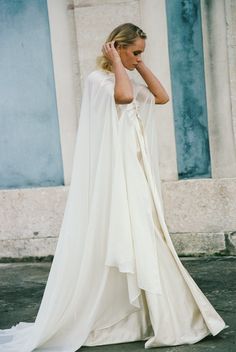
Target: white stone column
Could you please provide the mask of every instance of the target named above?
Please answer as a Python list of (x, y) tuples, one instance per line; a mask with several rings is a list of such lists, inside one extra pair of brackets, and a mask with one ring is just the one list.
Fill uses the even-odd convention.
[(225, 0), (201, 0), (202, 25), (203, 31), (204, 62), (205, 72), (208, 117), (209, 135), (211, 158), (212, 178), (228, 178), (236, 176), (236, 159), (235, 136), (233, 128), (232, 106), (230, 84), (230, 77), (227, 36), (227, 28), (225, 8)]
[(85, 77), (96, 68), (96, 57), (102, 54), (101, 53), (102, 45), (109, 34), (116, 26), (126, 22), (132, 22), (138, 25), (140, 24), (140, 19), (139, 0), (125, 0), (121, 2), (116, 0), (107, 1), (105, 0), (74, 0), (74, 8), (77, 43), (79, 64), (81, 84), (82, 88)]
[(70, 184), (73, 157), (77, 128), (78, 112), (76, 104), (76, 100), (74, 82), (73, 61), (72, 56), (71, 39), (72, 41), (68, 15), (67, 0), (47, 0), (48, 8), (50, 31), (51, 38), (52, 54), (54, 74), (56, 93), (58, 114), (60, 131), (60, 136), (63, 162), (64, 172), (64, 179), (65, 185)]
[(227, 32), (228, 55), (229, 67), (229, 73), (230, 79), (229, 77), (230, 89), (231, 100), (232, 114), (233, 122), (234, 138), (236, 142), (236, 1), (234, 0), (225, 0), (226, 20), (227, 24), (228, 24), (226, 28)]
[(158, 130), (159, 148), (160, 174), (162, 180), (178, 180), (176, 149), (175, 133), (174, 129), (173, 108), (171, 96), (172, 95), (171, 86), (171, 81), (169, 61), (168, 44), (167, 21), (166, 15), (165, 0), (140, 0), (141, 24), (142, 27), (147, 34), (147, 46), (144, 55), (145, 61), (161, 81), (168, 92), (171, 100), (166, 104), (156, 106), (156, 112), (159, 126)]

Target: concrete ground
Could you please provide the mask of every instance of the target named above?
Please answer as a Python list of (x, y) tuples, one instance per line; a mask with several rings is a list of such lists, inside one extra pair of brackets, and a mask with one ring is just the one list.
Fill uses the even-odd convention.
[[(236, 352), (236, 313), (236, 257), (208, 257), (206, 258), (181, 258), (184, 265), (202, 290), (222, 317), (230, 327), (223, 331), (215, 337), (209, 336), (196, 344), (175, 347), (157, 348), (163, 352), (205, 352), (209, 351), (220, 352)], [(20, 321), (34, 321), (42, 296), (49, 271), (51, 263), (43, 263), (35, 262), (33, 263), (4, 263), (0, 264), (0, 329), (8, 328)], [(144, 351), (144, 341), (130, 343), (109, 345), (94, 347), (81, 347), (80, 352), (119, 352), (132, 351), (139, 352)]]

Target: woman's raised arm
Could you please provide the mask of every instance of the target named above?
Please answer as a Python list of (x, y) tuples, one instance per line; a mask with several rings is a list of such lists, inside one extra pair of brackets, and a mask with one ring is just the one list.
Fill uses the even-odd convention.
[(143, 78), (147, 85), (150, 91), (151, 91), (155, 98), (155, 103), (158, 104), (164, 104), (168, 102), (169, 101), (169, 97), (166, 91), (159, 80), (158, 79), (152, 72), (144, 63), (143, 61), (140, 61), (136, 68), (139, 73)]
[(123, 65), (119, 55), (115, 47), (114, 46), (114, 42), (108, 42), (103, 45), (103, 54), (111, 61), (113, 70), (115, 76), (114, 97), (117, 104), (127, 104), (132, 102), (133, 100), (133, 90), (131, 82)]

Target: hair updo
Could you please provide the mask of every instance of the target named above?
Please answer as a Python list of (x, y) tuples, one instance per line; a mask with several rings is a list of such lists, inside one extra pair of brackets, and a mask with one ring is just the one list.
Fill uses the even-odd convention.
[[(137, 26), (131, 23), (124, 23), (115, 28), (110, 34), (106, 40), (106, 44), (108, 42), (115, 41), (115, 46), (120, 45), (124, 47), (126, 47), (133, 44), (137, 38), (139, 38), (146, 39), (147, 37), (143, 30)], [(97, 58), (97, 67), (107, 71), (111, 71), (112, 67), (111, 62), (103, 55), (102, 55)]]

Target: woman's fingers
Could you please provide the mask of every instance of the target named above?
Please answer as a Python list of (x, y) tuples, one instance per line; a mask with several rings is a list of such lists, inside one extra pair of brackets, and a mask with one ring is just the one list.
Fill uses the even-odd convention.
[(109, 56), (111, 52), (111, 50), (110, 43), (105, 43), (103, 46), (103, 53), (107, 56)]
[(121, 59), (114, 45), (115, 42), (113, 40), (112, 42), (108, 42), (103, 45), (102, 49), (104, 56), (105, 56), (113, 63)]
[(114, 46), (114, 41), (110, 42), (108, 42), (103, 45), (104, 50), (107, 52), (108, 52), (115, 49), (116, 50)]

